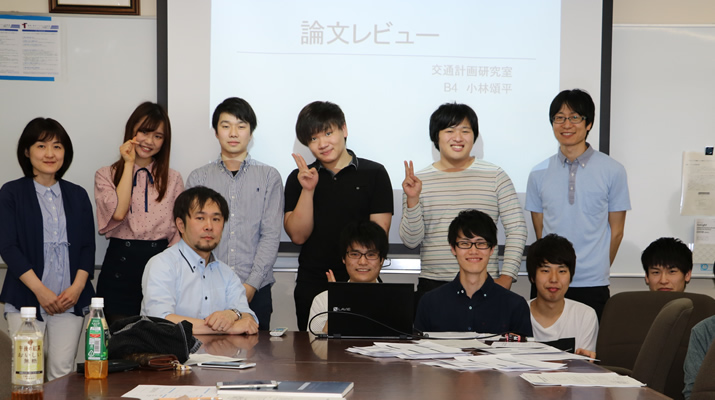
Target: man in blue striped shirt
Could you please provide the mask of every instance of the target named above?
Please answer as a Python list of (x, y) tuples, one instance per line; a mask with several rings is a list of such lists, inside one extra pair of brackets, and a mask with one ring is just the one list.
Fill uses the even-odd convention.
[(248, 152), (248, 147), (257, 124), (256, 116), (250, 104), (243, 99), (232, 97), (218, 105), (213, 114), (212, 125), (221, 148), (221, 153), (218, 159), (193, 171), (187, 179), (186, 187), (205, 186), (217, 191), (228, 201), (230, 212), (222, 239), (215, 252), (218, 259), (229, 265), (243, 282), (250, 308), (258, 317), (260, 330), (269, 330), (272, 311), (271, 285), (275, 282), (273, 275), (273, 266), (277, 257), (283, 218), (283, 185), (279, 172), (274, 168), (251, 158)]

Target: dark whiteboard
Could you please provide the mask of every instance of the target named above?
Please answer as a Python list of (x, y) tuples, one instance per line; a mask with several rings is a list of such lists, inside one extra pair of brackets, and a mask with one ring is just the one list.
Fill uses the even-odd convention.
[[(126, 120), (137, 105), (144, 100), (156, 101), (157, 83), (156, 40), (156, 19), (143, 17), (102, 17), (58, 16), (52, 13), (51, 18), (61, 24), (62, 38), (62, 75), (54, 82), (10, 81), (0, 80), (0, 127), (4, 145), (0, 147), (0, 184), (23, 175), (16, 159), (16, 145), (23, 128), (32, 119), (39, 116), (55, 118), (64, 126), (72, 139), (74, 150), (74, 161), (64, 178), (84, 187), (93, 201), (94, 172), (102, 166), (113, 163), (119, 157), (118, 148), (122, 141)], [(108, 243), (103, 237), (97, 235), (97, 264), (101, 264)]]
[[(611, 156), (623, 164), (627, 170), (631, 197), (632, 209), (627, 215), (624, 239), (612, 270), (612, 276), (634, 275), (643, 276), (640, 258), (641, 251), (652, 241), (662, 236), (675, 236), (687, 243), (693, 243), (694, 217), (680, 216), (680, 196), (682, 151), (704, 151), (704, 146), (715, 146), (715, 26), (618, 25), (613, 28), (613, 61), (611, 127)], [(712, 269), (705, 271), (694, 269), (694, 275), (712, 276)]]

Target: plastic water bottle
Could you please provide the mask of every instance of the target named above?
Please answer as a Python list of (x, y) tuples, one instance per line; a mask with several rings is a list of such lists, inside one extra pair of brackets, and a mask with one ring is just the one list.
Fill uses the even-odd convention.
[(108, 352), (107, 348), (108, 344), (109, 334), (108, 326), (103, 311), (103, 298), (91, 298), (90, 312), (86, 332), (85, 361), (85, 379), (103, 379), (107, 377), (108, 371)]
[(36, 326), (36, 307), (22, 307), (20, 311), (22, 323), (13, 336), (13, 368), (11, 400), (43, 400), (44, 365), (43, 342), (43, 334)]

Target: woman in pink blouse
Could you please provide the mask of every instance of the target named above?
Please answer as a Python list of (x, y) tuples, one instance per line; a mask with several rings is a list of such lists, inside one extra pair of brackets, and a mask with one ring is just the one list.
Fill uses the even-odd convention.
[(172, 217), (174, 201), (184, 189), (183, 181), (179, 172), (169, 168), (171, 137), (170, 121), (165, 110), (158, 104), (146, 102), (138, 106), (127, 121), (123, 144), (119, 147), (120, 159), (113, 164), (99, 169), (95, 175), (95, 195), (99, 233), (105, 235), (110, 241), (98, 280), (97, 295), (105, 298), (104, 310), (109, 324), (119, 319), (139, 314), (142, 300), (141, 281), (145, 265), (149, 259), (180, 239)]

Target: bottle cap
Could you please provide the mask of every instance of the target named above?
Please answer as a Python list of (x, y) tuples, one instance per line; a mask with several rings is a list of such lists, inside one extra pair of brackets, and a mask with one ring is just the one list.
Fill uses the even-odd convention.
[(101, 297), (93, 297), (91, 300), (91, 307), (96, 307), (94, 308), (101, 307), (103, 308), (104, 304), (104, 299)]
[(36, 308), (34, 307), (21, 307), (21, 318), (31, 318), (29, 317), (35, 318), (36, 316)]

